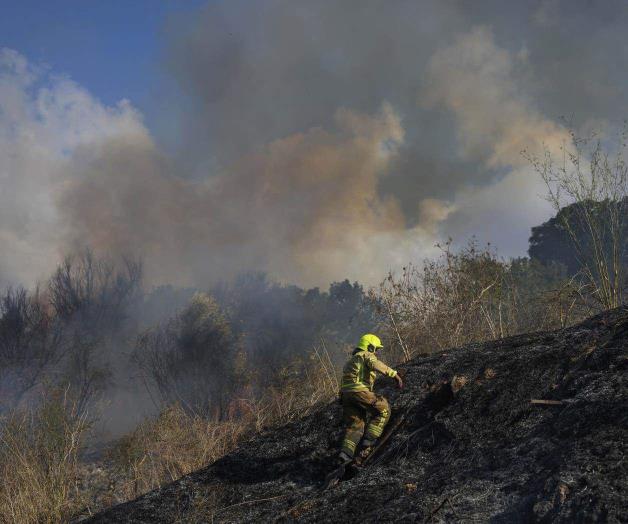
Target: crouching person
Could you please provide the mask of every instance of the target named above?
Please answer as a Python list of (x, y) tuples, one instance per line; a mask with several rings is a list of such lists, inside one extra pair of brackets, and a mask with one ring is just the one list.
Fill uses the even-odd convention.
[(373, 392), (373, 388), (377, 372), (396, 379), (399, 389), (404, 385), (397, 372), (377, 359), (376, 354), (383, 346), (379, 338), (371, 333), (362, 336), (350, 359), (344, 366), (341, 387), (341, 400), (343, 408), (343, 421), (345, 428), (345, 432), (339, 457), (340, 463), (346, 463), (352, 460), (361, 441), (365, 455), (369, 453), (382, 433), (390, 417), (390, 408), (388, 402), (383, 396), (377, 395)]

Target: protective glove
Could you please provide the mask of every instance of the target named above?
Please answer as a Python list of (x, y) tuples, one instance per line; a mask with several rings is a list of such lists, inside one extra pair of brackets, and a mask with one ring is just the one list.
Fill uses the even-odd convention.
[(400, 375), (398, 373), (395, 377), (396, 381), (397, 381), (397, 385), (399, 389), (403, 389), (403, 381)]

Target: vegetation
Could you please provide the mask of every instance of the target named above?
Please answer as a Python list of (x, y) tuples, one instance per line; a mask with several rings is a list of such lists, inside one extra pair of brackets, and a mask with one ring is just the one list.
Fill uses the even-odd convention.
[(62, 343), (61, 332), (39, 290), (29, 294), (25, 289), (7, 290), (0, 300), (0, 391), (5, 406), (16, 406), (29, 391), (42, 382), (48, 369), (60, 359)]
[(482, 249), (472, 240), (467, 246), (456, 252), (452, 251), (450, 242), (441, 247), (442, 254), (438, 259), (427, 261), (422, 268), (408, 266), (398, 275), (390, 274), (379, 287), (371, 291), (372, 303), (377, 304), (387, 341), (399, 358), (406, 360), (418, 354), (427, 354), (473, 342), (479, 342), (536, 330), (564, 326), (580, 318), (585, 312), (574, 303), (570, 282), (563, 268), (556, 264), (543, 265), (537, 261), (523, 258), (502, 262), (489, 246)]
[(76, 403), (69, 400), (66, 391), (55, 390), (48, 393), (37, 408), (28, 410), (16, 410), (10, 413), (4, 421), (0, 435), (0, 470), (3, 481), (0, 485), (0, 521), (19, 523), (50, 522), (64, 522), (81, 509), (84, 499), (80, 484), (79, 469), (79, 454), (89, 426), (85, 416), (79, 413)]
[(239, 420), (225, 421), (216, 421), (197, 415), (192, 415), (176, 404), (167, 408), (156, 417), (143, 422), (133, 431), (116, 442), (108, 455), (119, 473), (120, 485), (113, 488), (120, 500), (132, 499), (149, 490), (159, 487), (164, 483), (178, 478), (216, 460), (233, 449), (244, 436), (249, 428)]
[[(628, 129), (624, 128), (614, 154), (607, 151), (600, 139), (578, 137), (572, 132), (570, 145), (563, 147), (563, 159), (557, 162), (548, 149), (542, 158), (528, 157), (547, 185), (547, 199), (553, 206), (557, 214), (550, 222), (533, 229), (529, 255), (544, 258), (563, 259), (570, 271), (577, 272), (577, 280), (588, 289), (582, 297), (599, 310), (615, 308), (624, 302), (628, 288), (626, 269), (628, 258), (628, 169), (624, 157), (628, 135)], [(559, 245), (553, 248), (547, 245), (555, 242)]]
[(220, 419), (239, 386), (238, 360), (239, 356), (236, 341), (229, 324), (217, 303), (208, 294), (197, 294), (183, 311), (166, 322), (147, 331), (139, 337), (134, 357), (164, 404), (180, 403), (189, 410), (208, 416), (213, 413)]
[[(587, 170), (579, 154), (584, 143), (574, 139), (576, 153), (567, 155), (573, 169), (556, 168), (551, 157), (531, 160), (547, 182), (550, 201), (557, 207), (557, 215), (531, 231), (529, 258), (502, 260), (491, 246), (480, 247), (474, 240), (461, 249), (453, 249), (451, 241), (441, 246), (441, 255), (419, 266), (409, 265), (366, 292), (358, 283), (336, 282), (325, 291), (275, 283), (262, 274), (249, 274), (206, 290), (163, 287), (144, 293), (141, 284), (142, 267), (138, 261), (99, 259), (89, 252), (64, 261), (46, 284), (31, 292), (20, 288), (6, 290), (0, 298), (0, 390), (5, 400), (1, 409), (0, 466), (4, 481), (0, 489), (0, 522), (60, 522), (102, 506), (129, 499), (214, 461), (252, 434), (270, 425), (280, 425), (306, 413), (337, 395), (339, 368), (356, 339), (365, 331), (377, 331), (385, 339), (387, 362), (395, 364), (421, 354), (526, 332), (567, 326), (602, 308), (611, 308), (626, 300), (628, 196), (626, 192), (627, 171), (620, 154), (612, 162), (597, 143), (589, 153)], [(153, 413), (131, 432), (116, 441), (102, 460), (109, 484), (106, 495), (90, 485), (81, 461), (83, 444), (95, 420), (95, 401), (114, 391), (122, 375), (140, 377), (153, 402)]]
[(329, 292), (321, 293), (318, 289), (304, 290), (294, 286), (283, 286), (269, 282), (263, 274), (242, 275), (234, 283), (216, 288), (210, 293), (197, 293), (183, 310), (170, 319), (148, 329), (139, 336), (132, 357), (142, 371), (144, 380), (160, 407), (177, 402), (191, 412), (222, 420), (231, 414), (233, 398), (252, 400), (262, 397), (269, 389), (285, 387), (287, 377), (301, 376), (313, 346), (320, 346), (330, 364), (337, 365), (343, 360), (348, 346), (375, 322), (374, 311), (361, 286), (344, 281), (330, 285)]

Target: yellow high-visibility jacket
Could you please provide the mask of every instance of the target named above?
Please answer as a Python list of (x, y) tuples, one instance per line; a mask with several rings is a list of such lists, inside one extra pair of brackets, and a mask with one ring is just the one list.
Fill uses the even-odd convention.
[(357, 349), (344, 367), (341, 385), (341, 392), (372, 391), (374, 384), (377, 372), (393, 378), (397, 375), (396, 371), (377, 359), (374, 353), (367, 351)]

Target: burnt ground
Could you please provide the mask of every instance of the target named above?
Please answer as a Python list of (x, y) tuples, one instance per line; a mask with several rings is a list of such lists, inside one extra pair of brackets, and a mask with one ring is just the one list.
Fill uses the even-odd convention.
[[(628, 522), (627, 424), (628, 309), (620, 307), (565, 330), (527, 334), (483, 344), (473, 344), (438, 355), (416, 358), (404, 367), (406, 388), (398, 392), (388, 382), (381, 385), (397, 413), (406, 412), (405, 422), (368, 467), (328, 491), (319, 491), (341, 437), (339, 404), (324, 405), (316, 414), (262, 433), (218, 461), (163, 488), (95, 516), (90, 522), (428, 522)], [(561, 405), (531, 405), (530, 399), (565, 400)]]

